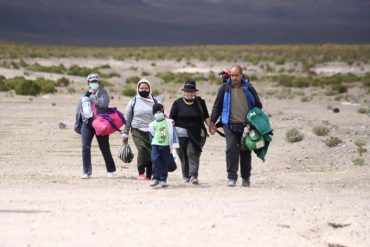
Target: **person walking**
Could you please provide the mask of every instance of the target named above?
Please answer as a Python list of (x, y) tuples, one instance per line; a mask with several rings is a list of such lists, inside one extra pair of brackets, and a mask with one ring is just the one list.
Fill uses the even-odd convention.
[(145, 79), (141, 79), (137, 84), (137, 95), (135, 96), (128, 102), (125, 113), (126, 124), (122, 132), (122, 137), (123, 143), (127, 143), (129, 138), (129, 131), (131, 130), (133, 140), (138, 152), (137, 159), (138, 179), (145, 180), (150, 180), (152, 175), (151, 150), (151, 146), (148, 125), (155, 120), (153, 115), (152, 110), (154, 104), (160, 102), (159, 98), (152, 95), (151, 83)]
[[(86, 179), (90, 177), (92, 173), (91, 156), (91, 146), (92, 140), (95, 134), (95, 129), (91, 126), (94, 118), (92, 108), (94, 104), (97, 113), (103, 112), (107, 110), (110, 101), (108, 93), (100, 84), (100, 79), (97, 73), (90, 73), (87, 77), (87, 82), (89, 86), (89, 89), (78, 103), (76, 114), (76, 121), (75, 126), (80, 126), (74, 129), (81, 135), (82, 149), (83, 173), (80, 179)], [(116, 170), (116, 168), (110, 149), (109, 140), (109, 136), (96, 136), (97, 141), (105, 162), (108, 177), (113, 177)]]
[(246, 77), (243, 78), (243, 71), (240, 65), (234, 65), (231, 69), (230, 78), (219, 89), (212, 109), (211, 120), (209, 131), (213, 136), (217, 130), (215, 124), (219, 117), (221, 117), (226, 143), (226, 157), (227, 177), (228, 179), (227, 186), (234, 187), (236, 184), (238, 176), (238, 167), (240, 161), (240, 169), (242, 180), (242, 187), (250, 187), (251, 165), (251, 152), (241, 145), (242, 137), (246, 123), (246, 118), (248, 111), (254, 107), (262, 108), (262, 104), (257, 93), (257, 92)]
[(173, 159), (172, 154), (173, 148), (178, 146), (178, 143), (175, 143), (175, 139), (177, 139), (175, 130), (173, 127), (173, 119), (166, 119), (164, 113), (164, 108), (160, 103), (156, 103), (153, 107), (153, 113), (155, 120), (149, 124), (149, 130), (151, 137), (151, 143), (152, 147), (151, 152), (151, 156), (153, 175), (152, 181), (150, 185), (152, 187), (156, 187), (158, 184), (162, 187), (167, 187), (167, 182), (168, 170), (170, 159)]
[(183, 179), (183, 183), (191, 183), (196, 185), (199, 184), (198, 176), (200, 156), (207, 137), (207, 130), (204, 123), (209, 127), (210, 121), (209, 115), (205, 101), (200, 97), (196, 95), (197, 89), (195, 80), (187, 80), (181, 90), (184, 92), (183, 96), (175, 100), (172, 105), (169, 117), (175, 121), (175, 125), (179, 140), (179, 148), (176, 150), (181, 162), (182, 173)]

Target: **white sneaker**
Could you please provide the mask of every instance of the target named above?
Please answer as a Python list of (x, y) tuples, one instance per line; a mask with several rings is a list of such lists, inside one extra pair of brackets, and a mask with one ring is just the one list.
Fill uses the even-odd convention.
[(82, 174), (80, 178), (83, 179), (88, 179), (89, 177), (89, 175), (87, 174), (83, 174), (83, 176)]
[(159, 181), (155, 179), (152, 179), (151, 183), (150, 184), (151, 187), (156, 187), (159, 183)]
[(115, 174), (113, 173), (115, 172), (107, 172), (107, 177), (109, 178), (113, 178)]
[(160, 181), (159, 183), (162, 188), (166, 188), (168, 186), (166, 182), (167, 181)]

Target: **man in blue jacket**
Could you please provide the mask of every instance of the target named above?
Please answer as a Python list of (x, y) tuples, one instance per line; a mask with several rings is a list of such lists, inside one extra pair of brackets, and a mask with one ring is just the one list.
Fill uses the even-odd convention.
[(209, 129), (210, 133), (214, 135), (217, 129), (215, 124), (220, 116), (226, 140), (226, 162), (228, 178), (227, 187), (235, 187), (238, 176), (237, 171), (238, 173), (239, 160), (243, 187), (250, 187), (251, 159), (251, 152), (241, 146), (241, 141), (246, 123), (246, 118), (248, 111), (254, 107), (258, 107), (262, 109), (262, 105), (256, 91), (247, 78), (243, 78), (243, 71), (240, 65), (234, 65), (231, 69), (230, 79), (219, 88), (212, 110), (211, 121)]

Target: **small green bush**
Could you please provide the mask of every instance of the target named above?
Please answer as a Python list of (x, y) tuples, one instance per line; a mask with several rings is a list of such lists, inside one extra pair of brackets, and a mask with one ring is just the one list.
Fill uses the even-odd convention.
[(96, 73), (100, 74), (99, 73), (98, 69), (96, 72), (96, 70), (84, 67), (80, 67), (77, 65), (73, 65), (68, 69), (67, 74), (72, 75), (81, 76), (86, 77), (88, 74), (92, 73)]
[(105, 64), (98, 67), (100, 69), (109, 69), (112, 67), (108, 64)]
[(324, 141), (327, 146), (330, 147), (334, 147), (340, 144), (341, 142), (342, 144), (342, 140), (340, 138), (336, 137), (331, 137), (329, 138)]
[(65, 87), (69, 86), (70, 82), (71, 83), (69, 79), (64, 77), (59, 78), (56, 82), (56, 86), (61, 87)]
[(277, 56), (275, 59), (275, 64), (280, 65), (284, 65), (286, 61), (286, 59), (282, 56)]
[(136, 76), (131, 76), (133, 77), (128, 77), (126, 80), (126, 84), (136, 84), (140, 81), (140, 77)]
[(303, 140), (304, 136), (298, 129), (294, 128), (290, 129), (286, 132), (286, 140), (291, 143), (298, 142), (302, 140)]
[(357, 146), (357, 150), (360, 156), (362, 156), (363, 153), (367, 152), (367, 149), (363, 147), (367, 144), (366, 143), (363, 139), (358, 139), (353, 143)]
[(23, 95), (30, 95), (34, 96), (40, 94), (41, 90), (41, 86), (35, 81), (27, 80), (23, 80), (25, 81), (21, 81), (16, 85), (15, 90), (16, 94)]
[(362, 108), (362, 107), (358, 109), (357, 112), (361, 114), (366, 114), (370, 113), (370, 108)]
[(341, 84), (332, 84), (332, 87), (331, 87), (333, 91), (340, 93), (346, 93), (348, 90), (346, 86), (340, 83)]
[(206, 81), (207, 79), (203, 74), (199, 73), (175, 73), (167, 71), (165, 72), (160, 72), (156, 74), (156, 76), (164, 81), (164, 83), (171, 83), (180, 84), (185, 82), (186, 80), (191, 79), (197, 81), (197, 82), (202, 81)]
[(49, 80), (42, 78), (37, 78), (35, 82), (41, 87), (41, 89), (40, 93), (55, 93), (57, 91), (55, 87), (55, 82), (51, 80)]
[(363, 84), (365, 87), (369, 87), (369, 91), (370, 89), (370, 72), (367, 73), (363, 76), (361, 80)]
[(6, 78), (2, 75), (0, 75), (0, 91), (8, 91), (8, 89), (6, 87)]
[(365, 164), (365, 160), (362, 158), (359, 157), (355, 158), (352, 160), (354, 164), (354, 165), (359, 166), (364, 166)]
[(152, 74), (148, 73), (150, 72), (142, 71), (141, 76), (142, 74), (142, 77), (150, 76)]
[(68, 87), (67, 90), (68, 93), (72, 94), (76, 93), (76, 89), (73, 87)]
[(152, 92), (152, 94), (157, 96), (160, 95), (160, 90), (158, 89), (154, 89)]
[(105, 80), (101, 80), (100, 83), (100, 85), (104, 88), (113, 88), (114, 84), (110, 82)]
[(136, 89), (135, 89), (131, 87), (125, 87), (122, 91), (122, 95), (131, 97), (136, 95)]
[(100, 77), (105, 78), (120, 77), (120, 74), (119, 74), (115, 72), (105, 73), (99, 72)]
[(325, 136), (330, 132), (330, 128), (328, 126), (322, 125), (317, 125), (313, 127), (313, 132), (318, 136)]
[(15, 89), (18, 85), (19, 84), (24, 82), (25, 81), (26, 81), (25, 77), (17, 76), (19, 77), (10, 78), (5, 81), (5, 88), (7, 88), (7, 90), (15, 90)]

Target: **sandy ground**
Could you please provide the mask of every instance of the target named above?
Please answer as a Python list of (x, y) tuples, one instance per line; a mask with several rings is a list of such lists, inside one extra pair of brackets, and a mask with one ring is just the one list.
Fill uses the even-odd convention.
[[(92, 146), (93, 177), (85, 181), (79, 178), (82, 170), (80, 136), (73, 132), (75, 105), (80, 95), (59, 94), (38, 97), (16, 96), (10, 93), (0, 93), (0, 223), (0, 246), (231, 246), (370, 246), (370, 158), (369, 151), (363, 155), (367, 166), (355, 166), (351, 160), (358, 156), (354, 142), (357, 138), (364, 138), (370, 151), (370, 119), (368, 115), (356, 113), (359, 107), (369, 107), (370, 98), (357, 88), (349, 90), (354, 97), (355, 102), (337, 101), (311, 89), (306, 89), (306, 93), (313, 95), (313, 100), (304, 103), (297, 97), (281, 100), (268, 94), (279, 89), (270, 84), (256, 84), (275, 133), (265, 162), (260, 161), (253, 153), (253, 166), (250, 189), (239, 186), (232, 188), (226, 187), (225, 140), (216, 134), (208, 139), (201, 158), (198, 186), (181, 183), (181, 170), (169, 174), (169, 187), (165, 189), (150, 189), (148, 181), (136, 180), (136, 160), (131, 164), (123, 164), (116, 156), (122, 141), (119, 134), (113, 134), (110, 138), (111, 148), (117, 167), (116, 178), (107, 178), (104, 163), (95, 139)], [(322, 141), (329, 137), (317, 137), (312, 131), (313, 125), (328, 123), (332, 128), (328, 136), (338, 136), (344, 143), (330, 149)], [(211, 109), (217, 85), (200, 85), (200, 95), (206, 98), (209, 110)], [(286, 129), (295, 127), (306, 135), (303, 141), (296, 143), (285, 142)], [(124, 111), (128, 98), (113, 95), (111, 104)], [(163, 95), (166, 110), (170, 108), (173, 98)], [(23, 72), (1, 69), (0, 73), (8, 75)], [(340, 113), (334, 114), (327, 106), (340, 107)], [(60, 122), (67, 124), (67, 130), (57, 127)], [(83, 87), (84, 81), (77, 77), (78, 87)]]

